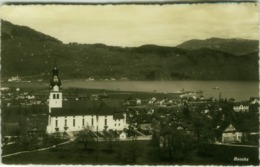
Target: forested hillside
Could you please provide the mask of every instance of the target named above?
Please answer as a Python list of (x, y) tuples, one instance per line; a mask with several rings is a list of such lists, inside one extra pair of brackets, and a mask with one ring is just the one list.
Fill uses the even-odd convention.
[(221, 49), (203, 47), (188, 49), (183, 49), (186, 47), (165, 47), (153, 45), (146, 45), (138, 47), (130, 47), (124, 48), (122, 47), (108, 46), (101, 44), (76, 44), (78, 43), (65, 44), (54, 38), (36, 31), (27, 27), (14, 25), (6, 21), (2, 21), (2, 48), (1, 52), (2, 60), (1, 74), (3, 79), (13, 76), (30, 76), (35, 75), (36, 77), (46, 79), (50, 77), (50, 73), (54, 64), (55, 57), (57, 57), (57, 62), (62, 79), (85, 79), (91, 77), (98, 79), (108, 79), (112, 78), (117, 79), (144, 80), (237, 80), (258, 80), (258, 51), (253, 47), (241, 47), (245, 50), (240, 52), (240, 57), (230, 51), (224, 51)]

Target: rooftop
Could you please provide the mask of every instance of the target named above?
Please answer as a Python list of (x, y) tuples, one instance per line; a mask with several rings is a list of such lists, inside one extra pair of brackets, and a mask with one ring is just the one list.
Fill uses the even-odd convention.
[(89, 100), (87, 101), (64, 101), (63, 103), (63, 107), (61, 108), (52, 108), (51, 111), (51, 115), (54, 116), (65, 116), (84, 115), (97, 115), (95, 114), (102, 115), (112, 115), (115, 113), (122, 113), (124, 110), (121, 102), (117, 100)]

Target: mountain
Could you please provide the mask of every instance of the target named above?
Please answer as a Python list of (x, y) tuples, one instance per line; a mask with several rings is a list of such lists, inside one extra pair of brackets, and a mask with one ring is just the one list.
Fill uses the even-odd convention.
[(3, 80), (13, 76), (19, 75), (29, 80), (42, 78), (46, 81), (50, 78), (50, 74), (54, 64), (55, 56), (57, 59), (57, 63), (60, 70), (61, 79), (86, 79), (90, 77), (97, 79), (108, 79), (112, 78), (119, 79), (142, 80), (235, 80), (258, 80), (258, 51), (252, 52), (239, 56), (219, 50), (207, 48), (202, 48), (193, 50), (174, 47), (166, 47), (149, 44), (138, 47), (123, 47), (109, 46), (102, 44), (79, 44), (75, 43), (65, 44), (54, 38), (36, 31), (27, 27), (14, 25), (3, 20), (2, 25), (2, 60), (1, 75)]
[(5, 40), (15, 38), (21, 38), (25, 39), (25, 38), (32, 41), (39, 42), (45, 42), (47, 41), (61, 43), (61, 41), (50, 36), (34, 30), (28, 27), (24, 26), (13, 25), (12, 23), (2, 20), (2, 25), (1, 30), (2, 40)]
[(1, 72), (2, 78), (17, 75), (21, 76), (28, 75), (38, 75), (44, 73), (44, 69), (43, 65), (48, 61), (53, 61), (51, 58), (53, 53), (52, 48), (56, 48), (58, 46), (63, 46), (62, 42), (52, 37), (36, 31), (28, 27), (24, 26), (13, 25), (9, 22), (2, 20), (1, 25), (1, 62), (2, 67), (1, 68)]
[(230, 53), (238, 56), (241, 55), (248, 54), (254, 52), (258, 52), (259, 45), (259, 41), (257, 40), (252, 40), (236, 38), (231, 39), (211, 38), (210, 39), (202, 40), (198, 40), (196, 39), (187, 41), (177, 46), (179, 48), (185, 49), (192, 50), (203, 48), (207, 48), (211, 49), (218, 50)]

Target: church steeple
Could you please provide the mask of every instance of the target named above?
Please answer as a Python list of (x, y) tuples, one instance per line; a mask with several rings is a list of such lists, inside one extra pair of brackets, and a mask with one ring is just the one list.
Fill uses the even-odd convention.
[(54, 67), (52, 71), (52, 76), (50, 82), (50, 89), (54, 91), (56, 90), (57, 91), (61, 90), (62, 87), (60, 77), (59, 79), (58, 69), (56, 64), (56, 60), (55, 58), (55, 63)]
[(51, 112), (51, 108), (62, 108), (62, 93), (61, 89), (62, 89), (61, 81), (59, 77), (58, 69), (56, 64), (56, 60), (55, 58), (55, 63), (54, 67), (52, 71), (52, 76), (50, 80), (50, 87), (49, 85), (50, 90), (49, 101), (49, 112)]

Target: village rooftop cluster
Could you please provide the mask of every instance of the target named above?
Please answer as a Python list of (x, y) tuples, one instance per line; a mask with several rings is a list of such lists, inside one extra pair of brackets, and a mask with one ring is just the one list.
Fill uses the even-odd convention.
[[(195, 151), (199, 154), (205, 155), (213, 155), (208, 149), (214, 145), (242, 145), (256, 147), (258, 144), (258, 121), (254, 118), (258, 118), (258, 113), (259, 99), (253, 97), (246, 101), (236, 102), (234, 98), (226, 99), (204, 98), (201, 92), (183, 92), (179, 94), (150, 93), (138, 94), (130, 94), (128, 98), (120, 98), (120, 96), (113, 96), (114, 92), (108, 93), (95, 93), (89, 94), (80, 92), (81, 90), (73, 89), (63, 90), (57, 67), (54, 67), (52, 77), (48, 89), (39, 92), (33, 91), (29, 91), (23, 88), (15, 87), (2, 87), (2, 131), (3, 157), (17, 151), (24, 151), (37, 149), (52, 145), (57, 145), (66, 141), (83, 143), (84, 149), (88, 149), (90, 142), (111, 142), (115, 143), (125, 141), (148, 141), (152, 142), (154, 147), (162, 151), (162, 159), (167, 159), (173, 161), (186, 160), (191, 152)], [(19, 144), (18, 150), (11, 147)], [(185, 145), (176, 147), (182, 143)], [(178, 154), (175, 153), (177, 147)], [(109, 149), (113, 150), (112, 145)], [(136, 156), (133, 161), (136, 161)]]

